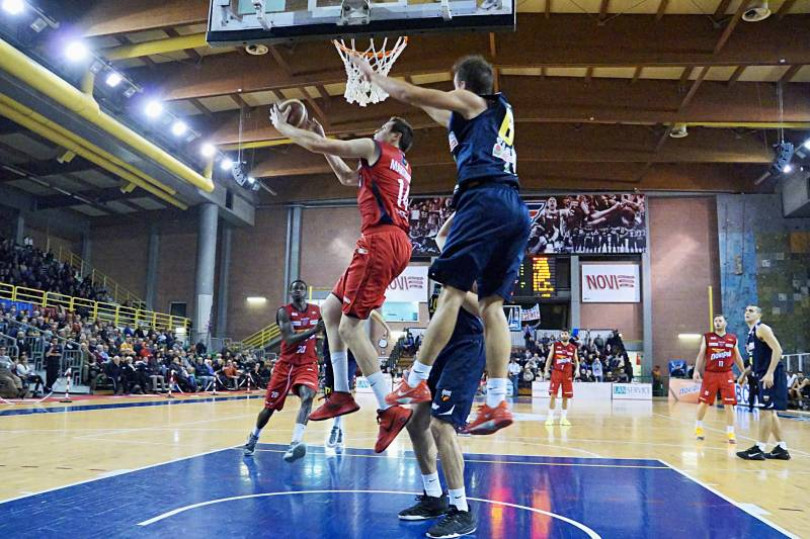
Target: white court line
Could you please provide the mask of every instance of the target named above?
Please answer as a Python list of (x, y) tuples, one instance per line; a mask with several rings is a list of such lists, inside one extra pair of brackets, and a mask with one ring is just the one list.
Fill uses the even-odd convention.
[(183, 429), (187, 425), (192, 425), (210, 423), (234, 419), (238, 419), (246, 417), (254, 417), (255, 413), (247, 413), (234, 416), (202, 420), (174, 425), (168, 425), (157, 427), (140, 427), (125, 429), (109, 429), (105, 432), (99, 433), (95, 433), (74, 437), (76, 439), (94, 438), (100, 435), (108, 436), (136, 432), (174, 430)]
[[(570, 463), (536, 462), (528, 462), (478, 459), (465, 457), (463, 461), (468, 462), (503, 464), (528, 465), (545, 466), (592, 467), (619, 468), (668, 469), (664, 466), (634, 465), (598, 464)], [(378, 458), (391, 459), (391, 456), (382, 454), (375, 455), (353, 454), (342, 453), (341, 457), (368, 458)], [(267, 449), (256, 449), (255, 452), (270, 452), (285, 453), (285, 450)], [(412, 457), (407, 455), (399, 455), (393, 458), (397, 458), (411, 460), (416, 460), (416, 457)], [(230, 449), (241, 450), (241, 447), (234, 447)], [(325, 450), (324, 453), (312, 453), (326, 455)], [(514, 456), (528, 456), (526, 455), (511, 455)], [(634, 459), (637, 460), (647, 460), (645, 459)], [(581, 457), (571, 457), (575, 459)], [(648, 459), (652, 461), (658, 459)], [(553, 458), (561, 458), (559, 457), (550, 457)]]
[[(4, 504), (22, 499), (68, 488), (105, 479), (103, 476), (76, 482), (44, 490), (15, 497), (0, 501), (0, 507)], [(129, 470), (127, 473), (138, 471), (173, 463), (226, 450), (232, 448), (229, 446), (195, 454), (145, 466)]]
[[(221, 503), (266, 497), (312, 494), (382, 494), (405, 495), (415, 495), (419, 493), (413, 492), (374, 490), (310, 490), (306, 491), (288, 491), (252, 494), (217, 499), (186, 506), (167, 512), (148, 520), (139, 523), (138, 526), (147, 526), (186, 511)], [(482, 498), (467, 497), (472, 501), (510, 507), (538, 513), (570, 524), (587, 534), (590, 539), (602, 539), (597, 533), (585, 525), (572, 519), (557, 514), (527, 506)]]
[[(681, 424), (687, 424), (691, 425), (691, 421), (687, 420), (682, 420), (673, 418), (669, 416), (657, 413), (653, 413), (653, 415), (666, 418)], [(806, 457), (810, 457), (810, 453), (792, 447), (788, 449), (791, 453), (795, 453)], [(726, 432), (724, 430), (706, 426), (704, 426), (704, 429), (724, 434)], [(758, 442), (758, 440), (742, 434), (740, 434), (739, 438), (747, 439), (753, 442)]]
[(799, 536), (793, 534), (759, 515), (754, 512), (748, 510), (745, 506), (747, 504), (740, 504), (724, 494), (700, 480), (694, 477), (666, 461), (662, 459), (657, 459), (662, 463), (666, 465), (683, 476), (700, 485), (731, 504), (776, 530), (793, 539), (800, 539)]

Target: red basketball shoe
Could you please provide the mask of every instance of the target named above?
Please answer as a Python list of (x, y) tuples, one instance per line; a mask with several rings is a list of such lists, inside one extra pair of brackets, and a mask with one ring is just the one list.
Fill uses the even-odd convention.
[(385, 400), (386, 403), (393, 406), (399, 404), (416, 404), (424, 402), (431, 402), (432, 396), (425, 380), (420, 381), (418, 385), (414, 387), (408, 386), (407, 378), (403, 377), (401, 382), (393, 392), (386, 395)]
[(502, 401), (497, 407), (491, 408), (485, 404), (478, 407), (477, 411), (477, 415), (474, 421), (466, 426), (462, 431), (463, 433), (477, 435), (489, 435), (494, 433), (503, 428), (507, 427), (513, 423), (513, 416), (507, 405), (506, 401)]
[(393, 406), (385, 410), (378, 410), (377, 421), (379, 425), (379, 431), (375, 447), (375, 453), (382, 453), (393, 441), (409, 421), (413, 413), (412, 410), (398, 406)]
[(334, 392), (326, 396), (324, 404), (310, 414), (309, 420), (314, 421), (320, 421), (355, 412), (360, 409), (350, 392)]

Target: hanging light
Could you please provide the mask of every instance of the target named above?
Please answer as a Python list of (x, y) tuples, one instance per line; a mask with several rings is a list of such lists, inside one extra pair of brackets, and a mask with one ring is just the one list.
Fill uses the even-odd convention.
[(80, 62), (84, 60), (88, 55), (89, 51), (85, 43), (77, 40), (69, 43), (65, 50), (65, 54), (68, 59), (73, 62)]
[(110, 72), (106, 78), (106, 84), (110, 87), (114, 88), (118, 86), (122, 82), (123, 78), (119, 73), (114, 71)]
[(204, 143), (200, 149), (201, 155), (206, 158), (212, 158), (216, 153), (216, 148), (213, 144), (209, 143)]
[(9, 14), (15, 16), (21, 14), (25, 9), (25, 2), (22, 0), (3, 0), (2, 5), (2, 9)]
[(162, 103), (156, 100), (150, 100), (146, 105), (144, 110), (146, 115), (150, 118), (154, 119), (161, 115), (164, 109)]
[(188, 128), (187, 124), (181, 120), (176, 120), (172, 125), (171, 129), (174, 136), (179, 137), (183, 135), (187, 132)]
[(225, 172), (231, 171), (234, 165), (233, 160), (228, 157), (224, 157), (220, 163), (220, 169)]

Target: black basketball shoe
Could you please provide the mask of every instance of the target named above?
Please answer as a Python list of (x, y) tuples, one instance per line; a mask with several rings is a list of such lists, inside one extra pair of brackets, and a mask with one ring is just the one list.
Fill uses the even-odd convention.
[(766, 459), (781, 460), (790, 460), (791, 456), (787, 450), (778, 445), (773, 448), (771, 452), (763, 454)]
[(426, 536), (435, 539), (449, 539), (471, 534), (475, 532), (477, 528), (477, 522), (475, 517), (471, 511), (460, 511), (454, 506), (450, 506), (450, 510), (442, 520), (428, 530)]
[(765, 453), (755, 444), (755, 445), (748, 449), (744, 451), (737, 452), (736, 455), (740, 458), (747, 460), (756, 460), (761, 461), (766, 459)]
[(441, 497), (431, 497), (425, 493), (416, 497), (417, 503), (414, 505), (402, 511), (398, 515), (399, 519), (410, 521), (417, 521), (433, 519), (440, 517), (448, 511), (448, 500), (447, 495), (443, 493)]

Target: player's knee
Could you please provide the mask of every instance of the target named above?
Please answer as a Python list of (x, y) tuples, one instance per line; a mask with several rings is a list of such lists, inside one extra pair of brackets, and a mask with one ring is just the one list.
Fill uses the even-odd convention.
[(350, 341), (355, 335), (359, 326), (351, 318), (345, 317), (341, 319), (339, 327), (339, 334), (341, 339), (346, 342)]
[(435, 440), (439, 440), (449, 435), (455, 435), (455, 430), (452, 423), (436, 417), (431, 417), (430, 422), (430, 431)]

